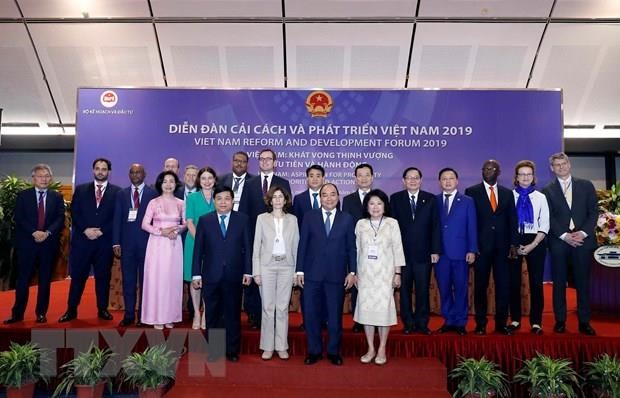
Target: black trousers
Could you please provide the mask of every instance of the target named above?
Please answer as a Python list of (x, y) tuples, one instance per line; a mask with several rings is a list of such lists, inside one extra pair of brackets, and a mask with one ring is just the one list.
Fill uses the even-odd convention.
[[(530, 313), (529, 317), (530, 325), (536, 324), (542, 326), (542, 316), (544, 305), (543, 283), (545, 259), (546, 255), (546, 240), (542, 240), (535, 249), (525, 256), (518, 256), (518, 258), (510, 261), (510, 312), (512, 321), (521, 322), (522, 312), (521, 290), (522, 282), (522, 264), (524, 258), (526, 260), (529, 277), (530, 299)], [(532, 242), (535, 238), (537, 234), (522, 234), (520, 237), (520, 245), (526, 245)]]
[(565, 322), (567, 310), (566, 307), (566, 290), (569, 268), (571, 265), (573, 273), (575, 286), (577, 293), (577, 306), (578, 318), (580, 323), (585, 323), (589, 322), (591, 317), (590, 300), (591, 269), (592, 253), (592, 249), (581, 247), (574, 248), (560, 240), (550, 245), (553, 287), (553, 308), (556, 322)]
[(95, 287), (97, 306), (98, 310), (107, 310), (109, 299), (112, 260), (113, 254), (111, 244), (104, 242), (88, 242), (84, 245), (81, 245), (77, 247), (73, 247), (70, 255), (71, 281), (69, 293), (68, 305), (69, 309), (76, 310), (81, 300), (82, 294), (92, 266), (95, 279)]
[[(401, 270), (400, 305), (400, 313), (401, 319), (405, 327), (425, 328), (428, 326), (430, 310), (429, 295), (430, 282), (432, 266), (430, 262), (420, 263), (408, 262)], [(412, 294), (415, 286), (415, 312), (413, 311)]]
[(508, 249), (502, 249), (494, 248), (493, 250), (480, 253), (479, 257), (476, 259), (474, 273), (474, 298), (476, 326), (485, 326), (487, 323), (487, 314), (488, 310), (487, 293), (491, 270), (493, 270), (493, 274), (495, 285), (495, 302), (496, 306), (495, 321), (496, 328), (505, 326), (508, 318), (509, 298), (509, 292)]
[(30, 281), (34, 272), (36, 265), (39, 265), (37, 302), (35, 311), (36, 315), (46, 315), (49, 306), (51, 278), (58, 250), (58, 242), (45, 242), (37, 244), (32, 248), (17, 248), (18, 260), (18, 274), (16, 283), (15, 298), (15, 302), (12, 311), (13, 317), (19, 318), (23, 318), (28, 301)]

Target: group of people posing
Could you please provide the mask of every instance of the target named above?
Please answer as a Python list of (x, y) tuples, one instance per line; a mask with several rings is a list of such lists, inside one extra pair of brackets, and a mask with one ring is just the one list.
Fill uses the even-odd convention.
[[(369, 351), (359, 359), (364, 363), (386, 364), (386, 346), (390, 327), (398, 322), (393, 290), (400, 287), (400, 316), (406, 335), (415, 332), (429, 335), (429, 286), (433, 267), (438, 284), (444, 323), (436, 332), (467, 334), (469, 265), (474, 265), (476, 335), (487, 333), (487, 289), (492, 269), (495, 286), (495, 332), (509, 336), (521, 327), (521, 275), (523, 259), (528, 267), (531, 306), (529, 320), (532, 334), (542, 335), (543, 275), (547, 246), (552, 257), (554, 332), (566, 332), (566, 286), (569, 263), (574, 273), (578, 302), (579, 332), (588, 335), (596, 334), (589, 322), (590, 255), (595, 246), (594, 232), (598, 211), (595, 191), (591, 182), (572, 177), (569, 158), (563, 153), (552, 154), (548, 163), (556, 177), (541, 191), (536, 190), (536, 165), (527, 159), (515, 164), (512, 190), (497, 184), (502, 169), (495, 159), (483, 162), (481, 182), (460, 193), (457, 170), (445, 167), (437, 174), (441, 193), (436, 195), (422, 190), (422, 170), (408, 166), (402, 173), (404, 189), (391, 195), (373, 187), (374, 170), (370, 164), (359, 164), (354, 171), (357, 190), (341, 199), (337, 186), (325, 181), (325, 170), (318, 164), (306, 169), (307, 189), (292, 198), (289, 181), (274, 174), (277, 154), (269, 148), (259, 152), (259, 175), (248, 174), (248, 153), (238, 152), (233, 155), (232, 172), (220, 178), (211, 167), (186, 166), (181, 184), (178, 159), (167, 159), (152, 188), (145, 184), (146, 173), (142, 164), (132, 164), (129, 171), (130, 186), (122, 189), (108, 182), (112, 162), (102, 158), (93, 161), (93, 181), (76, 187), (71, 204), (72, 230), (70, 261), (71, 282), (67, 310), (58, 321), (67, 322), (77, 318), (79, 302), (92, 267), (94, 274), (99, 319), (112, 320), (108, 305), (112, 256), (120, 257), (125, 311), (119, 326), (147, 324), (159, 329), (170, 328), (182, 320), (183, 281), (190, 290), (188, 304), (194, 329), (225, 328), (227, 360), (239, 360), (242, 301), (252, 328), (261, 329), (260, 344), (263, 360), (288, 359), (288, 310), (293, 286), (302, 288), (303, 325), (307, 338), (307, 365), (323, 359), (322, 328), (328, 329), (327, 357), (334, 365), (341, 365), (342, 315), (345, 291), (351, 289), (354, 331), (365, 331)], [(19, 269), (15, 304), (7, 324), (23, 321), (29, 285), (36, 263), (39, 267), (39, 286), (36, 313), (38, 323), (46, 323), (51, 272), (64, 220), (61, 195), (47, 188), (53, 175), (50, 167), (41, 163), (32, 169), (33, 187), (19, 193), (15, 214)], [(375, 332), (379, 337), (379, 345), (375, 347)]]

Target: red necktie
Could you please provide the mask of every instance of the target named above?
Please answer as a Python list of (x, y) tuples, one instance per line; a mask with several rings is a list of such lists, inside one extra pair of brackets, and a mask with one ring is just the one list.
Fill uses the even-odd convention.
[(493, 187), (489, 187), (490, 191), (490, 201), (491, 207), (493, 212), (495, 212), (497, 208), (497, 201), (495, 193)]
[(96, 201), (97, 207), (99, 206), (102, 199), (102, 194), (103, 196), (102, 190), (102, 186), (101, 184), (97, 184), (96, 197)]
[(38, 191), (39, 195), (38, 206), (38, 215), (37, 230), (40, 231), (44, 230), (45, 222), (45, 216), (44, 195), (45, 191)]
[(134, 208), (139, 208), (140, 205), (139, 194), (138, 188), (136, 187), (133, 194), (133, 202)]

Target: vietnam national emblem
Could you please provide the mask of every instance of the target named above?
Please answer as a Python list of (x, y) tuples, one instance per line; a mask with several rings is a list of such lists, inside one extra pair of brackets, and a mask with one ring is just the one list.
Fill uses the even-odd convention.
[(309, 94), (306, 100), (306, 107), (308, 111), (312, 117), (327, 117), (331, 111), (333, 107), (333, 101), (331, 96), (325, 91), (314, 91)]

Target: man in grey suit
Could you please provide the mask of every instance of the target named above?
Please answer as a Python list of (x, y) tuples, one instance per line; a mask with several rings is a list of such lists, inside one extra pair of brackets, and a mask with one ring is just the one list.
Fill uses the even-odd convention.
[(577, 294), (577, 301), (579, 325), (579, 333), (592, 336), (597, 334), (589, 323), (591, 314), (589, 299), (590, 289), (592, 252), (596, 247), (595, 234), (595, 228), (598, 216), (597, 197), (592, 182), (571, 176), (571, 166), (568, 156), (564, 153), (557, 153), (550, 156), (549, 161), (551, 170), (557, 177), (545, 187), (543, 191), (549, 204), (550, 216), (549, 247), (551, 255), (553, 287), (553, 308), (556, 321), (554, 328), (555, 333), (566, 333), (566, 287), (569, 262), (572, 266)]

